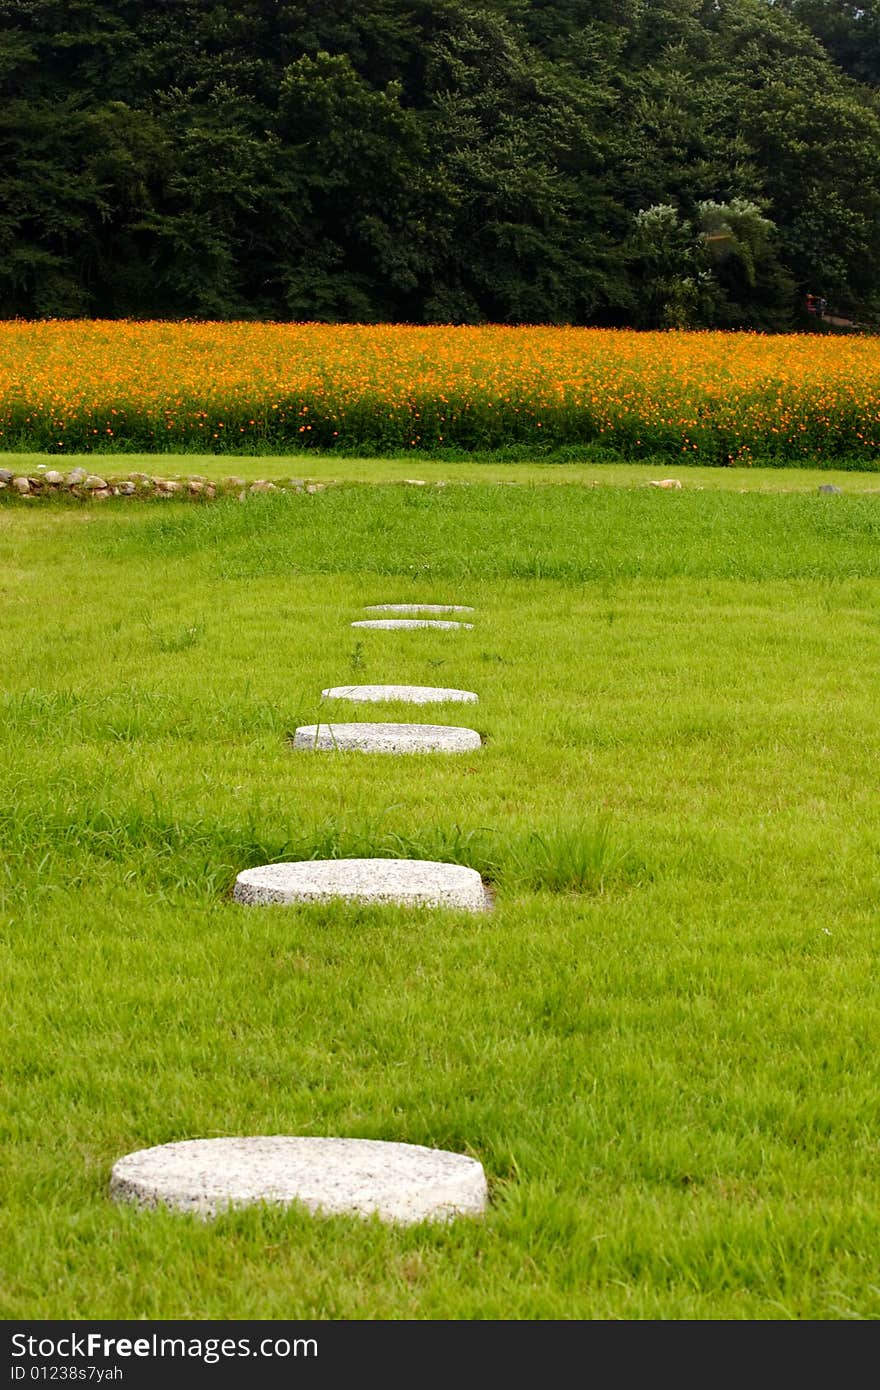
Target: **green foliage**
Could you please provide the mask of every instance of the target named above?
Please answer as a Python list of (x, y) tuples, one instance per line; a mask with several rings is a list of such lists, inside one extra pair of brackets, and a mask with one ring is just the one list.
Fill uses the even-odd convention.
[(709, 200), (698, 201), (692, 221), (682, 217), (675, 206), (660, 204), (637, 213), (627, 246), (631, 273), (638, 279), (637, 326), (648, 328), (740, 327), (749, 322), (757, 326), (780, 328), (793, 300), (793, 283), (778, 260), (774, 225), (753, 202), (736, 196), (726, 203)]
[[(841, 0), (666, 0), (652, 5), (516, 0), (347, 0), (331, 6), (194, 0), (145, 7), (132, 0), (0, 0), (0, 314), (7, 316), (209, 317), (438, 322), (687, 323), (786, 328), (807, 290), (864, 315), (880, 312), (880, 119), (876, 96), (880, 42), (876, 12)], [(694, 267), (653, 278), (623, 252), (636, 213), (667, 205), (693, 223), (701, 204), (752, 203), (778, 230), (750, 270), (755, 244), (741, 239), (707, 295)]]
[(880, 13), (874, 0), (774, 0), (780, 7), (788, 11), (817, 37), (837, 65), (858, 81), (874, 87), (880, 87)]
[(668, 204), (659, 204), (638, 212), (634, 220), (634, 229), (629, 242), (630, 265), (639, 285), (637, 297), (637, 326), (651, 328), (687, 328), (700, 321), (701, 313), (709, 312), (707, 300), (711, 298), (710, 276), (699, 264), (698, 247), (690, 224), (681, 219), (676, 208)]

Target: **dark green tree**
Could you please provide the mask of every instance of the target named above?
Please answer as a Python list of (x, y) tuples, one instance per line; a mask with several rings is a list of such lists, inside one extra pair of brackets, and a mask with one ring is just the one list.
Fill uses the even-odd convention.
[[(786, 328), (808, 289), (859, 314), (880, 311), (880, 123), (876, 7), (831, 0), (400, 0), (86, 0), (0, 0), (0, 314), (606, 323), (686, 322)], [(751, 205), (775, 228), (761, 248), (738, 230), (724, 257), (702, 260), (697, 234), (703, 207)], [(667, 283), (638, 214), (666, 207), (688, 232), (686, 255)]]

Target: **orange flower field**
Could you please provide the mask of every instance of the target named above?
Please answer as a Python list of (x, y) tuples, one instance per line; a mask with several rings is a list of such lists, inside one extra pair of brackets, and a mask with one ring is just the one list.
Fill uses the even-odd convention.
[(880, 446), (880, 338), (669, 332), (540, 327), (431, 327), (304, 324), (16, 321), (0, 323), (0, 449), (37, 449), (59, 454), (86, 450), (292, 453), (306, 448), (352, 452), (491, 450), (532, 445), (537, 455), (570, 447), (586, 456), (632, 458), (660, 456), (705, 463), (852, 461), (853, 466), (876, 467)]

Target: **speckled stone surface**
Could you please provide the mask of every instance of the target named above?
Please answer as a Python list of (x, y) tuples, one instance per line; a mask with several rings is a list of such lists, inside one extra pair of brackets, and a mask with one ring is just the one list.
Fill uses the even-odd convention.
[(472, 629), (472, 624), (449, 620), (423, 619), (376, 619), (374, 620), (359, 620), (351, 623), (352, 627), (390, 630), (397, 629), (422, 629), (426, 628), (441, 629)]
[(418, 860), (350, 858), (346, 859), (285, 862), (259, 866), (242, 871), (237, 877), (233, 893), (234, 900), (245, 905), (287, 905), (340, 898), (371, 903), (396, 903), (411, 906), (439, 907), (481, 912), (489, 909), (491, 904), (479, 873), (466, 865)]
[(398, 604), (367, 605), (364, 610), (368, 612), (427, 613), (474, 612), (471, 606), (459, 605), (415, 604), (398, 603)]
[(328, 751), (351, 751), (393, 753), (467, 752), (481, 747), (480, 735), (475, 730), (453, 726), (422, 724), (353, 722), (301, 726), (296, 729), (292, 743), (294, 749)]
[(116, 1161), (111, 1173), (110, 1196), (145, 1207), (163, 1206), (208, 1217), (227, 1209), (265, 1203), (285, 1205), (300, 1203), (315, 1215), (350, 1214), (366, 1217), (376, 1214), (385, 1221), (411, 1224), (426, 1220), (445, 1221), (460, 1215), (479, 1216), (489, 1200), (483, 1166), (473, 1158), (427, 1147), (374, 1140), (283, 1136), (261, 1136), (188, 1140), (136, 1151)]
[(451, 688), (397, 685), (362, 685), (360, 686), (343, 686), (324, 689), (322, 693), (323, 698), (360, 702), (374, 703), (397, 701), (416, 704), (451, 702), (478, 703), (478, 696), (472, 692)]

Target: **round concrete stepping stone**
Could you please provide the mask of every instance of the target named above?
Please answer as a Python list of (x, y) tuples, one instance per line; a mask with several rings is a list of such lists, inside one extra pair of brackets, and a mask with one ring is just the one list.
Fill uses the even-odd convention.
[(416, 619), (379, 619), (375, 620), (361, 620), (350, 623), (352, 627), (378, 629), (421, 629), (425, 628), (442, 629), (472, 629), (472, 624), (448, 620)]
[(396, 753), (467, 752), (481, 747), (480, 734), (469, 728), (423, 724), (353, 722), (347, 723), (301, 726), (295, 730), (292, 746), (296, 749)]
[(478, 696), (472, 692), (450, 688), (397, 685), (363, 685), (361, 686), (344, 686), (329, 688), (322, 691), (323, 698), (362, 702), (383, 702), (396, 701), (419, 704), (450, 702), (478, 703)]
[(446, 1221), (461, 1215), (479, 1216), (487, 1207), (488, 1195), (483, 1165), (471, 1157), (416, 1145), (362, 1139), (262, 1136), (187, 1140), (136, 1151), (116, 1161), (111, 1172), (110, 1191), (112, 1198), (146, 1207), (166, 1206), (175, 1210), (213, 1216), (227, 1209), (266, 1203), (285, 1206), (298, 1202), (316, 1215), (351, 1214), (409, 1225), (425, 1220)]
[(386, 604), (365, 606), (365, 611), (372, 612), (383, 612), (416, 613), (420, 612), (433, 613), (474, 612), (473, 607), (460, 605), (412, 604), (401, 603), (403, 604)]
[(369, 903), (395, 903), (403, 905), (462, 909), (481, 912), (489, 909), (490, 903), (479, 872), (465, 865), (421, 860), (352, 858), (348, 859), (298, 861), (263, 865), (242, 871), (237, 877), (233, 893), (234, 900), (245, 905), (290, 905), (304, 902), (327, 901), (338, 898)]

